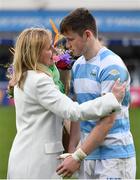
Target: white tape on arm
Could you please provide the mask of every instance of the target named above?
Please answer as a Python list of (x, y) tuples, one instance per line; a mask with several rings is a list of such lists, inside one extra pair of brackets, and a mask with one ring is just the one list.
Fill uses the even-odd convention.
[(72, 154), (73, 159), (74, 159), (79, 162), (80, 162), (88, 155), (80, 148), (78, 149), (73, 153)]

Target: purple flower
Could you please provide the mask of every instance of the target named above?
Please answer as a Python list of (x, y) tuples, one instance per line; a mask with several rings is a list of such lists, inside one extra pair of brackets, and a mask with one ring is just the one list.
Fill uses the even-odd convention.
[(62, 60), (68, 63), (72, 60), (70, 60), (71, 58), (70, 54), (66, 52), (66, 53), (59, 55), (60, 60)]
[(73, 59), (71, 53), (71, 51), (70, 50), (66, 50), (62, 47), (60, 47), (56, 50), (58, 53), (57, 57), (56, 55), (57, 59), (57, 61), (55, 57), (54, 59), (55, 63), (56, 61), (56, 65), (59, 69), (66, 70), (70, 70), (72, 67), (74, 61), (71, 59)]
[(11, 63), (7, 70), (7, 75), (8, 79), (11, 79), (13, 75), (14, 71), (14, 68), (12, 64)]
[(14, 71), (13, 65), (12, 64), (8, 67), (7, 72), (11, 75), (13, 75)]

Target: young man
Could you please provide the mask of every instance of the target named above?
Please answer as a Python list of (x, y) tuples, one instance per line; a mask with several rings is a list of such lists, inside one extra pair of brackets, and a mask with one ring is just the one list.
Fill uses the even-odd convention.
[[(121, 58), (113, 52), (105, 47), (102, 46), (98, 39), (98, 34), (95, 20), (91, 13), (86, 9), (82, 8), (78, 8), (63, 19), (60, 25), (60, 30), (67, 40), (67, 47), (72, 50), (73, 54), (76, 56), (80, 56), (73, 66), (72, 73), (72, 89), (77, 101), (80, 103), (96, 98), (110, 91), (113, 84), (116, 79), (120, 78), (121, 82), (127, 81), (127, 84), (125, 96), (122, 102), (122, 107), (121, 112), (117, 113), (114, 117), (108, 117), (108, 121), (96, 119), (96, 122), (91, 121), (81, 122), (79, 129), (79, 124), (74, 122), (71, 126), (71, 135), (69, 147), (69, 152), (74, 152), (78, 143), (79, 131), (80, 129), (81, 143), (84, 141), (88, 144), (88, 150), (84, 149), (86, 154), (90, 154), (85, 159), (80, 171), (80, 175), (79, 178), (83, 179), (98, 179), (105, 178), (110, 179), (114, 178), (131, 179), (135, 178), (136, 167), (135, 160), (135, 152), (132, 135), (130, 131), (129, 114), (128, 110), (130, 99), (130, 94), (129, 90), (130, 86), (130, 77), (127, 69)], [(63, 163), (59, 166), (57, 170), (59, 174), (68, 175), (72, 174), (75, 170), (73, 156), (72, 157), (66, 158)], [(98, 135), (96, 141), (92, 141), (93, 130), (95, 130)], [(110, 129), (107, 135), (102, 133), (107, 126), (111, 128)], [(109, 125), (109, 119), (115, 118), (110, 127)], [(95, 144), (99, 146), (95, 150)], [(94, 151), (91, 151), (92, 147)]]

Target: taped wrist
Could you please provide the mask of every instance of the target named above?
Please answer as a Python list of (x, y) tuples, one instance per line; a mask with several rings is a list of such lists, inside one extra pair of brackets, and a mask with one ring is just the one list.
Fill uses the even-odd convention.
[(78, 149), (73, 153), (72, 154), (73, 159), (74, 159), (79, 162), (80, 162), (88, 155), (80, 148)]

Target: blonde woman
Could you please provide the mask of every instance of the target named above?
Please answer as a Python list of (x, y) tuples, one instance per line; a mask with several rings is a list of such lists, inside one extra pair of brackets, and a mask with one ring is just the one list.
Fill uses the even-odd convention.
[[(89, 119), (95, 119), (106, 115), (121, 108), (119, 102), (122, 98), (124, 93), (124, 86), (121, 86), (117, 81), (112, 91), (115, 95), (109, 93), (102, 97), (95, 100), (84, 103), (80, 105), (76, 102), (74, 102), (65, 95), (60, 92), (57, 82), (54, 81), (53, 73), (50, 71), (49, 67), (54, 65), (53, 58), (53, 49), (51, 45), (51, 39), (47, 30), (39, 28), (33, 28), (22, 31), (16, 42), (13, 62), (15, 74), (14, 75), (15, 81), (17, 82), (14, 88), (14, 96), (16, 112), (16, 119), (17, 133), (12, 146), (9, 158), (8, 173), (8, 179), (41, 179), (61, 178), (55, 174), (57, 165), (61, 162), (56, 158), (63, 152), (62, 139), (62, 134), (63, 118), (75, 121)], [(107, 100), (111, 98), (111, 102)]]

